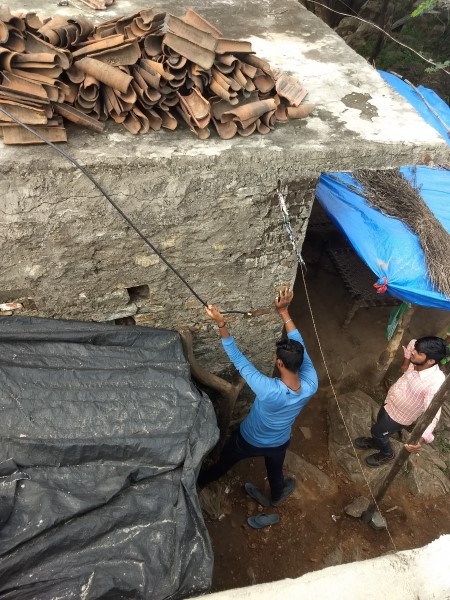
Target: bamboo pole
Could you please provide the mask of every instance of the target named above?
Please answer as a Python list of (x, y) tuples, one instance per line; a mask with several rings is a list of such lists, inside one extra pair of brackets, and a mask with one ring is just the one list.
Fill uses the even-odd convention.
[[(413, 445), (419, 443), (422, 435), (425, 430), (432, 421), (439, 410), (445, 401), (450, 390), (450, 374), (446, 378), (427, 409), (419, 418), (412, 432), (408, 443)], [(362, 521), (369, 524), (376, 509), (376, 505), (382, 500), (389, 487), (411, 454), (403, 447), (400, 452), (390, 471), (380, 485), (375, 495), (375, 500), (361, 516)]]

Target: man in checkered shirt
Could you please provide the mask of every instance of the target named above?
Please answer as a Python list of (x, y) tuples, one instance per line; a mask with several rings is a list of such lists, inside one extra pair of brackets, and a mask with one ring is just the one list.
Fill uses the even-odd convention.
[[(447, 354), (445, 342), (440, 337), (430, 336), (411, 341), (404, 350), (405, 360), (402, 366), (404, 373), (396, 383), (392, 385), (387, 394), (385, 402), (378, 414), (376, 422), (371, 428), (372, 437), (359, 437), (354, 440), (354, 445), (360, 449), (377, 449), (378, 452), (367, 457), (365, 462), (371, 467), (379, 467), (393, 460), (395, 453), (390, 442), (390, 435), (412, 424), (428, 407), (436, 393), (444, 381), (445, 377), (444, 373), (440, 370), (439, 363)], [(434, 419), (422, 435), (422, 440), (427, 443), (431, 443), (434, 438), (432, 433), (439, 419), (440, 409)], [(405, 445), (408, 451), (417, 453), (421, 445)]]

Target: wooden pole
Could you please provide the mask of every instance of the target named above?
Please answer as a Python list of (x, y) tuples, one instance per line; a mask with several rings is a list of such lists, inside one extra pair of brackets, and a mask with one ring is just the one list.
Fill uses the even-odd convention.
[(415, 306), (412, 306), (401, 316), (397, 327), (391, 339), (388, 343), (386, 348), (380, 356), (377, 362), (377, 367), (374, 373), (373, 385), (379, 385), (385, 377), (390, 366), (401, 344), (405, 330), (406, 330), (410, 323), (415, 310)]
[(220, 397), (217, 419), (220, 432), (220, 437), (218, 442), (212, 452), (212, 456), (218, 456), (225, 442), (235, 404), (240, 393), (245, 384), (244, 380), (239, 374), (236, 383), (231, 383), (224, 379), (204, 369), (198, 362), (193, 351), (192, 335), (189, 329), (183, 329), (179, 331), (181, 337), (186, 358), (191, 368), (191, 374), (199, 383), (216, 391)]
[[(441, 386), (427, 409), (418, 419), (410, 437), (409, 444), (418, 444), (423, 433), (428, 426), (432, 421), (439, 410), (445, 401), (450, 390), (450, 375), (448, 375)], [(410, 456), (410, 454), (403, 446), (400, 452), (390, 471), (380, 485), (375, 495), (376, 504), (374, 501), (362, 515), (361, 518), (366, 524), (370, 522), (376, 509), (376, 505), (382, 500), (387, 490), (396, 476)]]

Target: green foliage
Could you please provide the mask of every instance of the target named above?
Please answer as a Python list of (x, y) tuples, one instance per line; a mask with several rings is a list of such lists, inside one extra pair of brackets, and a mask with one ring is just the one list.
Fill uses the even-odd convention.
[(425, 0), (412, 12), (411, 17), (416, 17), (431, 9), (438, 4), (438, 0)]
[(443, 62), (438, 62), (434, 65), (436, 66), (429, 67), (425, 69), (425, 72), (430, 73), (434, 73), (439, 71), (439, 70), (447, 68), (450, 64), (450, 60), (447, 60)]
[[(419, 7), (424, 11), (419, 18), (411, 18), (391, 34), (401, 42), (414, 49), (435, 62), (436, 66), (428, 64), (408, 49), (399, 45), (392, 40), (386, 38), (381, 50), (376, 59), (376, 67), (383, 70), (396, 72), (405, 77), (416, 85), (421, 84), (434, 89), (448, 103), (450, 99), (450, 77), (442, 70), (450, 68), (450, 10), (440, 3), (433, 0), (433, 4), (429, 1), (421, 3)], [(396, 0), (394, 8), (393, 21), (399, 20), (410, 12), (410, 0)], [(355, 48), (360, 54), (367, 58), (372, 55), (372, 50), (375, 46), (377, 33), (361, 46)], [(430, 12), (429, 8), (433, 5), (440, 11)]]
[[(377, 59), (377, 68), (384, 70), (398, 70), (400, 64), (403, 69), (414, 67), (418, 61), (414, 55), (406, 49), (392, 42), (388, 41), (383, 48)], [(375, 41), (368, 41), (362, 46), (358, 48), (358, 52), (365, 57), (369, 57), (375, 44)]]

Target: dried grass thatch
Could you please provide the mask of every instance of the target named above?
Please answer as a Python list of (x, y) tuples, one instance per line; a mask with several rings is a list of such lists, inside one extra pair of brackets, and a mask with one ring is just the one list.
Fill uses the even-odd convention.
[(399, 219), (416, 234), (423, 249), (429, 277), (431, 283), (441, 293), (450, 298), (450, 236), (425, 203), (418, 190), (413, 187), (402, 175), (398, 169), (378, 171), (361, 170), (354, 173), (355, 177), (364, 189), (364, 196), (372, 206), (388, 216)]

